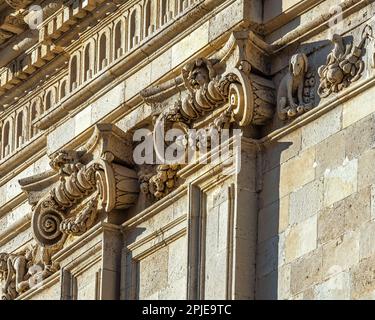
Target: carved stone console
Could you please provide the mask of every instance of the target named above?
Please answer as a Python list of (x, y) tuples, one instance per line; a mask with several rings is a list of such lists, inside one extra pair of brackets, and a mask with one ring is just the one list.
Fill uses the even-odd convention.
[(139, 191), (138, 176), (133, 169), (132, 146), (123, 132), (113, 125), (100, 124), (95, 127), (94, 134), (82, 149), (77, 151), (69, 150), (61, 151), (51, 156), (51, 170), (43, 174), (23, 179), (19, 181), (24, 191), (28, 194), (29, 202), (33, 207), (32, 216), (32, 228), (34, 237), (37, 244), (34, 249), (16, 255), (0, 254), (0, 272), (6, 281), (3, 291), (3, 299), (13, 299), (30, 288), (34, 278), (43, 280), (58, 269), (53, 260), (52, 256), (62, 249), (68, 237), (81, 236), (96, 223), (99, 211), (105, 213), (109, 213), (114, 210), (121, 210), (126, 209), (136, 203)]
[[(158, 117), (157, 123), (163, 123), (164, 129), (177, 128), (181, 129), (185, 136), (176, 139), (189, 141), (189, 129), (207, 130), (208, 135), (214, 127), (219, 131), (234, 124), (240, 127), (265, 125), (272, 118), (275, 112), (275, 89), (272, 81), (268, 79), (269, 68), (268, 53), (268, 46), (252, 32), (234, 32), (221, 50), (214, 56), (208, 58), (202, 57), (187, 63), (183, 68), (180, 76), (159, 86), (146, 89), (140, 93), (145, 102), (156, 107), (159, 104), (163, 104), (164, 111)], [(142, 189), (145, 193), (151, 193), (156, 199), (160, 199), (168, 193), (175, 184), (176, 171), (180, 167), (162, 165), (157, 168), (155, 176), (141, 177)], [(204, 118), (212, 123), (205, 127), (198, 123)], [(173, 100), (172, 96), (179, 92), (184, 92)], [(169, 171), (171, 178), (167, 177)]]

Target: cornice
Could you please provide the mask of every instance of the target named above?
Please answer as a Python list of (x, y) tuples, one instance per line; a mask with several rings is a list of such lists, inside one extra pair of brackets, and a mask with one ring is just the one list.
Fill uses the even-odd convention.
[[(286, 48), (291, 46), (296, 43), (300, 43), (329, 28), (329, 22), (333, 17), (337, 15), (336, 11), (332, 10), (332, 12), (323, 13), (309, 22), (296, 28), (284, 36), (273, 42), (269, 44), (272, 47), (273, 55), (275, 55)], [(375, 0), (345, 0), (338, 5), (342, 8), (342, 15), (344, 19), (349, 16), (355, 12), (375, 1)]]

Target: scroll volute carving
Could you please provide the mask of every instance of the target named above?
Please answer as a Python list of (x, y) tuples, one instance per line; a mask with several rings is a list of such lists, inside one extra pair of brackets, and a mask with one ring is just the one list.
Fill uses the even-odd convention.
[[(127, 137), (115, 125), (96, 125), (95, 131), (92, 137), (81, 151), (60, 151), (52, 156), (50, 164), (53, 170), (50, 174), (49, 181), (54, 182), (35, 204), (32, 213), (32, 227), (35, 240), (42, 247), (58, 249), (62, 247), (68, 235), (77, 236), (82, 234), (90, 228), (95, 221), (99, 209), (108, 213), (116, 209), (125, 209), (135, 204), (139, 193), (138, 176), (133, 169), (131, 144), (127, 142)], [(32, 178), (20, 180), (21, 187), (32, 197), (33, 202), (41, 185), (47, 183), (39, 176)]]
[[(190, 62), (184, 66), (180, 77), (162, 85), (144, 90), (141, 94), (145, 101), (150, 104), (158, 103), (175, 93), (177, 89), (186, 89), (188, 94), (186, 98), (176, 100), (175, 104), (164, 112), (165, 119), (171, 122), (182, 122), (190, 124), (201, 117), (225, 105), (232, 105), (233, 122), (237, 122), (240, 126), (255, 125), (262, 125), (268, 122), (273, 116), (275, 108), (275, 91), (273, 83), (265, 77), (258, 74), (267, 74), (267, 64), (265, 60), (267, 45), (251, 32), (238, 32), (232, 34), (225, 46), (214, 56), (209, 59), (201, 57)], [(256, 73), (252, 73), (252, 68), (258, 69)]]
[[(141, 91), (141, 95), (146, 103), (153, 105), (168, 104), (172, 95), (184, 91), (173, 103), (165, 108), (159, 117), (157, 123), (163, 123), (166, 130), (177, 127), (188, 135), (188, 129), (193, 128), (196, 121), (204, 116), (208, 116), (218, 109), (223, 113), (213, 120), (213, 124), (206, 128), (208, 132), (212, 126), (220, 128), (227, 127), (235, 123), (240, 126), (257, 125), (264, 125), (273, 117), (275, 110), (275, 89), (272, 81), (267, 79), (267, 65), (268, 47), (263, 41), (251, 32), (237, 32), (232, 34), (229, 40), (219, 52), (210, 58), (202, 57), (191, 61), (183, 67), (180, 76), (158, 86)], [(155, 175), (145, 175), (140, 178), (141, 188), (144, 193), (151, 194), (155, 199), (160, 199), (170, 192), (176, 185), (180, 165), (162, 165), (157, 167)], [(189, 137), (181, 137), (188, 141)]]

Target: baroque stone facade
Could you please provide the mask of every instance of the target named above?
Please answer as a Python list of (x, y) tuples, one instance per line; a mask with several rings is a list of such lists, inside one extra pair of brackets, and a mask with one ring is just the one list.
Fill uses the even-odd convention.
[(81, 0), (0, 1), (0, 293), (3, 300), (82, 299), (375, 299), (375, 221), (375, 174), (371, 166), (375, 159), (375, 108), (372, 103), (375, 74), (375, 0), (136, 0), (129, 1)]

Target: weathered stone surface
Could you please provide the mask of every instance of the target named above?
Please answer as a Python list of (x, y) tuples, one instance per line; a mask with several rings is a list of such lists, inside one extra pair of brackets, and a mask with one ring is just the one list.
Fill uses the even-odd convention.
[(362, 93), (350, 100), (346, 102), (343, 106), (343, 129), (349, 126), (371, 114), (375, 112), (375, 104), (369, 102), (369, 96), (370, 100), (374, 95), (374, 88), (372, 87), (367, 91)]
[(345, 129), (346, 152), (346, 156), (350, 159), (358, 158), (362, 154), (367, 150), (373, 148), (375, 145), (375, 115), (370, 115), (355, 123), (349, 127)]
[(342, 127), (341, 123), (342, 111), (342, 107), (338, 107), (313, 122), (302, 128), (302, 149), (306, 149), (319, 143), (334, 134), (340, 131)]
[(331, 207), (326, 208), (319, 212), (318, 219), (318, 240), (319, 244), (323, 244), (331, 240), (333, 240), (345, 233), (345, 206), (343, 201), (341, 201), (336, 203)]
[(375, 173), (372, 169), (375, 158), (375, 150), (373, 149), (372, 149), (365, 152), (359, 157), (358, 162), (358, 188), (361, 189), (366, 187), (375, 183)]
[(323, 257), (321, 247), (298, 260), (292, 263), (291, 268), (291, 293), (294, 295), (300, 293), (316, 283), (320, 282), (322, 278)]
[(314, 215), (322, 208), (323, 204), (323, 179), (319, 179), (307, 184), (300, 189), (290, 194), (289, 222), (292, 225), (298, 223)]
[(286, 235), (285, 244), (285, 255), (287, 263), (292, 261), (316, 249), (317, 245), (317, 215), (315, 215), (291, 227), (285, 231)]
[(280, 200), (269, 205), (265, 208), (259, 211), (258, 226), (258, 241), (261, 242), (275, 236), (276, 235), (283, 232), (287, 227), (289, 223), (289, 196), (286, 196)]
[(315, 298), (319, 300), (350, 300), (350, 274), (347, 272), (342, 272), (338, 274), (319, 284), (314, 288), (315, 294)]
[(345, 161), (342, 166), (336, 168), (331, 171), (326, 171), (324, 175), (324, 202), (325, 206), (328, 206), (347, 197), (348, 196), (357, 191), (357, 180), (358, 160), (352, 160), (350, 161)]
[(296, 156), (297, 156), (301, 149), (302, 139), (302, 130), (296, 130), (282, 138), (268, 147), (265, 152), (264, 161), (265, 162), (264, 166), (264, 170), (267, 171), (278, 166), (283, 163)]
[(157, 293), (167, 287), (168, 283), (168, 270), (169, 248), (165, 247), (157, 251), (153, 254), (145, 258), (139, 262), (139, 269), (137, 277), (139, 278), (138, 283), (139, 287), (138, 298), (143, 299), (149, 298), (156, 293)]
[(362, 260), (358, 265), (353, 268), (351, 275), (351, 299), (360, 299), (364, 296), (365, 297), (369, 294), (374, 292), (375, 288), (375, 256), (370, 257)]
[(339, 273), (343, 271), (348, 271), (350, 268), (359, 263), (360, 246), (359, 245), (360, 240), (360, 236), (359, 232), (349, 232), (339, 238), (328, 243), (323, 246), (323, 272), (324, 278), (330, 277), (332, 275)]
[(326, 170), (332, 170), (335, 168), (340, 166), (344, 162), (345, 156), (345, 136), (342, 130), (338, 133), (331, 136), (316, 146), (316, 161), (317, 165), (316, 170), (316, 177), (322, 176)]
[(308, 183), (314, 180), (315, 176), (315, 148), (310, 148), (300, 153), (298, 156), (291, 159), (285, 163), (281, 165), (280, 172), (280, 178), (282, 182), (279, 186), (279, 197), (282, 197)]

